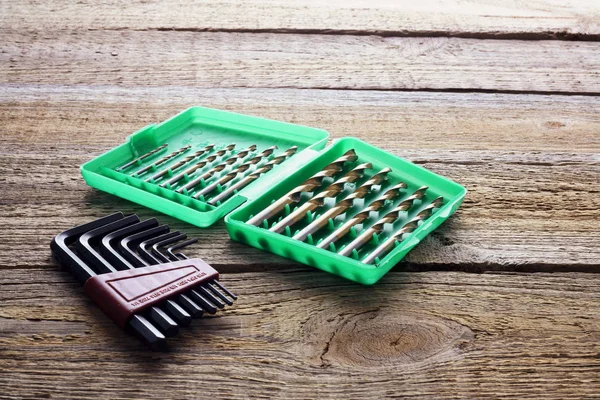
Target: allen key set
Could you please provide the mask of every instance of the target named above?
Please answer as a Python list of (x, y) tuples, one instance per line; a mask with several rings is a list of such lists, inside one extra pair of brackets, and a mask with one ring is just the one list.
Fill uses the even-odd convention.
[(179, 232), (170, 232), (168, 225), (161, 225), (153, 218), (142, 221), (135, 215), (125, 216), (119, 212), (59, 233), (52, 241), (51, 249), (55, 259), (72, 273), (78, 281), (84, 284), (84, 290), (115, 323), (134, 332), (153, 349), (165, 349), (166, 337), (175, 336), (181, 326), (189, 325), (192, 319), (202, 317), (203, 313), (214, 314), (227, 305), (232, 305), (236, 297), (218, 281), (218, 272), (200, 259), (188, 259), (184, 254), (172, 252), (194, 243), (196, 239), (185, 240), (187, 236)]
[[(201, 107), (193, 107), (157, 125), (150, 125), (131, 135), (126, 142), (81, 166), (82, 175), (89, 185), (138, 203), (200, 227), (208, 227), (224, 217), (226, 230), (233, 239), (366, 285), (374, 284), (415, 246), (458, 209), (467, 191), (461, 185), (383, 150), (351, 137), (339, 139), (326, 148), (328, 133), (323, 130)], [(151, 268), (154, 263), (185, 257), (179, 252), (185, 236), (163, 231), (159, 236), (140, 241), (133, 255), (128, 251), (126, 242), (120, 256), (135, 267)], [(189, 295), (183, 294), (201, 308), (205, 304)], [(107, 255), (107, 260), (120, 265), (117, 256)], [(169, 248), (158, 255), (156, 250), (162, 246)], [(99, 263), (99, 271), (106, 272)], [(172, 300), (178, 304), (185, 300)]]

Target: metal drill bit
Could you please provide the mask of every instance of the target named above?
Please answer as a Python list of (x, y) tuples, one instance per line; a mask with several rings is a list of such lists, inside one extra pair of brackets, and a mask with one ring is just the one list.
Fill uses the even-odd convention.
[(387, 201), (396, 198), (400, 193), (402, 189), (406, 188), (406, 183), (400, 182), (388, 190), (381, 196), (368, 205), (369, 206), (354, 216), (334, 231), (315, 247), (321, 248), (325, 248), (345, 236), (353, 226), (360, 223), (368, 218), (371, 212), (375, 212), (384, 207)]
[(173, 171), (173, 172), (182, 167), (189, 162), (209, 152), (214, 148), (214, 144), (211, 144), (202, 149), (201, 149), (170, 166), (158, 172), (149, 178), (147, 178), (145, 182), (156, 181), (169, 173)]
[(196, 193), (192, 197), (197, 199), (201, 196), (206, 195), (214, 191), (219, 185), (223, 185), (232, 180), (239, 174), (244, 172), (248, 170), (251, 166), (256, 164), (260, 162), (263, 158), (267, 157), (273, 153), (277, 146), (271, 146), (263, 151), (258, 155), (245, 162), (225, 175), (220, 178), (216, 181), (208, 185)]
[(378, 185), (383, 181), (387, 179), (387, 174), (392, 170), (389, 168), (384, 168), (360, 186), (353, 192), (333, 207), (324, 213), (316, 219), (295, 235), (294, 234), (293, 239), (304, 241), (308, 235), (316, 232), (326, 225), (330, 219), (332, 219), (343, 213), (348, 209), (352, 207), (356, 199), (364, 198), (366, 196), (371, 192), (373, 186)]
[(297, 146), (293, 146), (282, 154), (276, 157), (238, 182), (231, 186), (209, 201), (208, 204), (214, 205), (221, 201), (221, 202), (230, 197), (236, 192), (247, 186), (263, 174), (271, 170), (275, 165), (279, 164), (292, 155), (297, 151)]
[(185, 175), (189, 176), (198, 170), (206, 166), (235, 148), (235, 144), (230, 144), (230, 145), (201, 161), (200, 161), (189, 168), (178, 174), (174, 176), (160, 185), (161, 187), (165, 187), (168, 185), (172, 185), (180, 180), (184, 178)]
[(115, 169), (118, 173), (119, 172), (135, 164), (139, 161), (143, 160), (149, 157), (166, 148), (168, 144), (164, 144), (142, 155), (123, 165)]
[(401, 229), (394, 233), (391, 237), (387, 239), (376, 248), (366, 257), (361, 261), (366, 264), (371, 264), (377, 257), (381, 258), (382, 255), (388, 253), (394, 246), (397, 241), (399, 242), (403, 241), (403, 235), (414, 231), (418, 226), (419, 221), (429, 218), (433, 213), (433, 209), (441, 207), (443, 203), (443, 197), (438, 197), (429, 205), (423, 209), (410, 221), (404, 225)]
[(286, 205), (296, 203), (300, 201), (302, 193), (311, 191), (323, 185), (325, 178), (333, 176), (343, 170), (344, 163), (356, 161), (358, 158), (353, 149), (345, 153), (344, 155), (328, 165), (319, 172), (292, 190), (250, 219), (245, 223), (256, 226), (262, 223), (264, 219), (269, 219), (278, 214), (283, 210)]
[(346, 183), (354, 182), (363, 176), (365, 170), (372, 168), (372, 163), (365, 163), (359, 165), (344, 175), (344, 176), (333, 183), (320, 193), (310, 199), (298, 208), (285, 217), (271, 228), (270, 231), (280, 233), (287, 227), (295, 224), (305, 217), (306, 213), (324, 205), (326, 199), (328, 198), (335, 197), (343, 191)]
[(373, 225), (358, 236), (350, 243), (340, 251), (337, 253), (343, 256), (349, 256), (354, 249), (360, 249), (365, 244), (370, 241), (374, 233), (379, 233), (383, 231), (385, 224), (392, 223), (397, 220), (401, 212), (405, 212), (411, 208), (415, 200), (423, 198), (428, 187), (424, 186), (416, 191), (410, 196), (397, 205), (396, 207), (387, 213)]
[(216, 166), (207, 172), (196, 178), (190, 181), (178, 189), (177, 188), (177, 193), (183, 193), (184, 190), (189, 190), (193, 188), (216, 173), (222, 171), (229, 165), (233, 164), (239, 160), (247, 156), (248, 154), (256, 149), (256, 145), (252, 145), (246, 149), (241, 151), (234, 156), (228, 159), (222, 163)]
[(190, 149), (191, 147), (190, 145), (186, 145), (178, 150), (167, 155), (155, 162), (140, 169), (132, 174), (130, 176), (138, 176), (143, 174), (154, 167), (157, 167), (161, 165), (183, 153)]

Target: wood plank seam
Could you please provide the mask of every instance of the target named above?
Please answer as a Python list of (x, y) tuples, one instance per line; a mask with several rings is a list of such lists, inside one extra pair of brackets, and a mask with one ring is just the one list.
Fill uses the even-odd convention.
[(137, 28), (123, 26), (121, 27), (89, 28), (82, 30), (95, 31), (122, 31), (193, 32), (197, 33), (212, 32), (260, 34), (260, 33), (283, 34), (333, 35), (338, 36), (378, 36), (384, 38), (452, 38), (492, 40), (512, 40), (535, 41), (553, 40), (572, 41), (600, 41), (600, 34), (592, 33), (573, 33), (566, 30), (557, 31), (535, 32), (506, 33), (500, 32), (482, 32), (430, 30), (417, 31), (405, 30), (376, 30), (330, 29), (275, 28), (254, 29), (228, 28), (165, 27)]

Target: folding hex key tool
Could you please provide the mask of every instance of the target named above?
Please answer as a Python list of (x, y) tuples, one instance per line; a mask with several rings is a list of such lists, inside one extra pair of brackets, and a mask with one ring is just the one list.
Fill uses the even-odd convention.
[[(114, 322), (123, 328), (130, 329), (143, 339), (153, 350), (166, 348), (166, 337), (175, 335), (181, 326), (189, 325), (191, 319), (202, 316), (204, 311), (213, 314), (226, 305), (231, 305), (237, 297), (217, 281), (219, 273), (199, 258), (188, 259), (183, 253), (172, 253), (198, 240), (194, 239), (183, 241), (187, 236), (178, 232), (169, 232), (168, 225), (159, 225), (157, 220), (153, 218), (141, 222), (136, 215), (125, 216), (119, 212), (76, 227), (59, 234), (52, 240), (51, 247), (54, 257), (74, 275), (84, 286), (84, 290)], [(165, 254), (160, 248), (171, 245)]]

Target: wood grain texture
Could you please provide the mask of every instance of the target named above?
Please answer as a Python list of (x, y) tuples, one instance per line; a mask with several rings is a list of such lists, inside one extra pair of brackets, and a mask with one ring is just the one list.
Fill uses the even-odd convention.
[(4, 45), (0, 57), (0, 81), (5, 83), (70, 84), (136, 86), (183, 86), (208, 88), (223, 87), (305, 88), (399, 90), (481, 91), (595, 94), (600, 93), (600, 42), (485, 40), (449, 38), (389, 38), (372, 36), (302, 35), (160, 31), (50, 31), (41, 34), (34, 32), (3, 30)]
[[(600, 204), (597, 196), (600, 174), (598, 101), (594, 98), (577, 97), (476, 94), (444, 94), (279, 90), (217, 89), (211, 90), (163, 88), (146, 89), (38, 86), (24, 87), (5, 86), (0, 97), (0, 119), (4, 121), (1, 140), (0, 189), (5, 195), (0, 202), (5, 217), (0, 234), (0, 265), (11, 268), (48, 264), (48, 240), (59, 231), (118, 209), (148, 217), (156, 215), (154, 211), (91, 189), (81, 180), (78, 165), (122, 142), (128, 134), (151, 122), (159, 122), (194, 103), (329, 129), (333, 138), (350, 135), (358, 137), (460, 182), (470, 190), (460, 211), (409, 255), (399, 268), (426, 269), (561, 271), (599, 271), (600, 252), (597, 243), (597, 233), (600, 228)], [(163, 220), (202, 239), (194, 248), (202, 257), (223, 271), (244, 271), (298, 267), (294, 262), (230, 241), (221, 222), (208, 229), (198, 229), (161, 215)]]
[(220, 0), (193, 2), (183, 0), (167, 1), (131, 1), (124, 3), (113, 0), (101, 0), (93, 3), (77, 2), (67, 3), (54, 0), (42, 2), (29, 0), (16, 2), (1, 2), (0, 25), (11, 28), (41, 31), (60, 29), (110, 29), (220, 31), (318, 33), (339, 34), (373, 34), (389, 36), (417, 35), (422, 36), (448, 36), (490, 38), (563, 39), (598, 39), (600, 35), (600, 13), (594, 0), (571, 2), (552, 0), (491, 2), (483, 0), (457, 1), (427, 0), (423, 1), (357, 0), (336, 0), (324, 2), (313, 0), (286, 2), (271, 0), (258, 0), (239, 2)]
[[(317, 0), (184, 1), (0, 1), (0, 367), (0, 399), (275, 398), (425, 398), (572, 399), (597, 398), (600, 391), (600, 199), (600, 8), (595, 0), (568, 2), (556, 0), (462, 1)], [(464, 184), (469, 191), (463, 207), (375, 286), (365, 287), (227, 239), (223, 222), (201, 230), (84, 185), (77, 166), (122, 142), (127, 135), (148, 124), (161, 121), (195, 104), (327, 129), (333, 139), (353, 135)], [(223, 282), (240, 296), (234, 307), (182, 330), (167, 353), (151, 353), (136, 339), (119, 330), (83, 293), (75, 280), (50, 260), (49, 241), (57, 232), (118, 210), (156, 218), (201, 240), (185, 252), (205, 259), (221, 272)]]
[(215, 317), (197, 321), (172, 343), (171, 352), (149, 354), (136, 339), (125, 335), (94, 306), (65, 272), (50, 268), (18, 271), (0, 277), (0, 397), (8, 399), (66, 398), (71, 399), (170, 398), (402, 398), (424, 397), (447, 398), (526, 398), (571, 399), (594, 398), (600, 387), (600, 277), (587, 274), (484, 275), (436, 272), (388, 275), (375, 287), (363, 287), (318, 271), (228, 274), (222, 279), (240, 293), (238, 304)]

